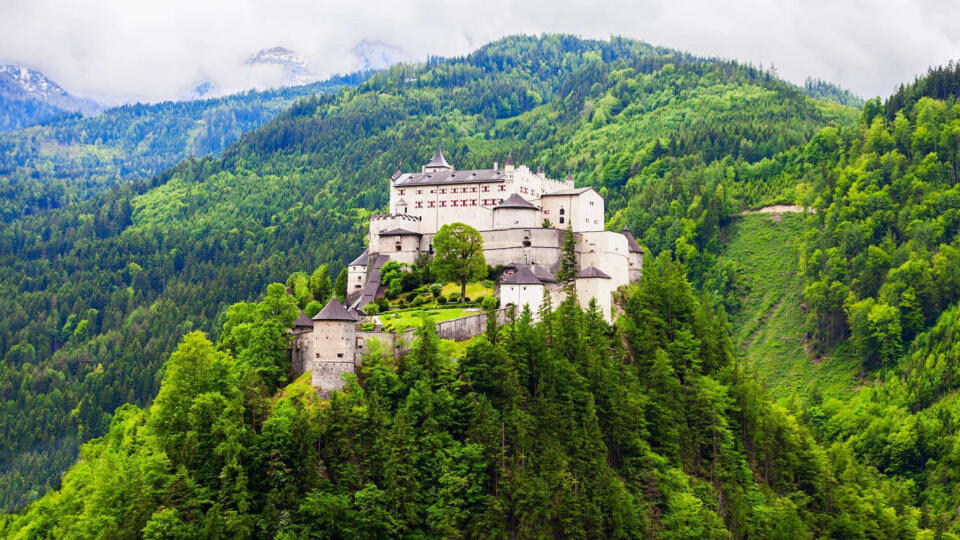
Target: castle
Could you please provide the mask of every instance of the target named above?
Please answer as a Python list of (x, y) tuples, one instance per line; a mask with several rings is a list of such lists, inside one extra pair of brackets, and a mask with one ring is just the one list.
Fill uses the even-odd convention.
[(516, 166), (509, 156), (501, 169), (496, 162), (491, 169), (458, 170), (446, 160), (438, 147), (434, 156), (415, 173), (396, 173), (391, 177), (389, 213), (370, 217), (368, 248), (349, 264), (346, 306), (334, 298), (311, 320), (303, 315), (296, 325), (293, 352), (294, 371), (313, 373), (312, 382), (322, 395), (340, 387), (340, 373), (353, 373), (367, 339), (381, 336), (394, 345), (396, 337), (360, 331), (363, 308), (383, 294), (379, 270), (389, 260), (412, 264), (422, 255), (433, 253), (433, 238), (442, 226), (459, 221), (476, 229), (482, 237), (486, 264), (504, 269), (494, 289), (502, 306), (528, 307), (536, 313), (546, 293), (556, 302), (562, 300), (564, 284), (555, 277), (560, 267), (563, 241), (568, 228), (574, 233), (579, 270), (573, 284), (583, 306), (594, 298), (609, 321), (612, 317), (612, 294), (618, 287), (639, 279), (644, 253), (627, 228), (620, 232), (605, 230), (604, 200), (592, 187), (575, 188), (571, 174), (564, 181), (551, 179), (522, 165)]

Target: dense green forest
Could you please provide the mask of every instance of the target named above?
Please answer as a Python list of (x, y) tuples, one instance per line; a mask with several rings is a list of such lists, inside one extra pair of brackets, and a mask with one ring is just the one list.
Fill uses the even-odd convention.
[[(845, 362), (858, 376), (856, 392), (817, 391), (805, 393), (797, 405), (800, 417), (823, 444), (840, 445), (851, 450), (860, 462), (907, 486), (913, 504), (941, 528), (956, 534), (960, 530), (955, 511), (960, 501), (957, 491), (957, 402), (958, 314), (960, 310), (960, 198), (957, 165), (960, 154), (960, 110), (955, 89), (944, 92), (943, 82), (955, 67), (931, 69), (929, 78), (900, 89), (884, 106), (878, 98), (866, 102), (858, 125), (826, 128), (803, 147), (781, 156), (784, 174), (797, 179), (797, 202), (810, 208), (803, 218), (799, 237), (803, 246), (799, 264), (811, 357), (807, 361)], [(897, 104), (892, 115), (885, 115), (892, 103)]]
[(457, 167), (487, 166), (511, 153), (520, 162), (542, 167), (554, 178), (572, 173), (580, 185), (597, 185), (607, 198), (611, 227), (629, 226), (652, 252), (674, 251), (698, 284), (707, 279), (727, 221), (743, 207), (795, 199), (795, 181), (778, 173), (779, 154), (808, 141), (826, 125), (855, 125), (858, 114), (854, 109), (808, 97), (803, 90), (762, 71), (728, 61), (704, 59), (627, 40), (589, 41), (566, 36), (505, 38), (462, 58), (399, 66), (377, 74), (357, 88), (304, 99), (255, 132), (243, 136), (217, 159), (187, 160), (160, 175), (110, 188), (94, 198), (10, 222), (0, 229), (0, 358), (0, 506), (17, 509), (43, 492), (74, 459), (78, 443), (106, 433), (113, 411), (125, 403), (147, 406), (158, 391), (160, 367), (183, 334), (196, 329), (215, 334), (230, 303), (254, 299), (267, 283), (284, 280), (291, 272), (329, 263), (333, 275), (362, 249), (365, 216), (386, 205), (388, 176), (399, 166), (413, 168), (426, 159), (439, 140)]
[(680, 265), (663, 256), (647, 267), (641, 283), (621, 292), (622, 317), (610, 328), (595, 307), (583, 312), (572, 295), (555, 308), (513, 314), (507, 324), (478, 337), (455, 360), (428, 324), (419, 330), (410, 352), (398, 358), (373, 345), (358, 376), (328, 402), (319, 402), (301, 380), (279, 392), (269, 366), (286, 367), (286, 342), (299, 308), (281, 283), (270, 285), (263, 300), (231, 307), (215, 345), (201, 331), (187, 334), (164, 366), (159, 393), (148, 409), (126, 404), (115, 412), (107, 435), (84, 446), (79, 463), (65, 476), (61, 489), (44, 497), (22, 515), (0, 518), (0, 532), (11, 538), (54, 538), (95, 536), (165, 538), (234, 537), (289, 538), (480, 537), (665, 538), (900, 538), (932, 533), (920, 512), (909, 505), (909, 489), (857, 464), (847, 446), (821, 447), (791, 413), (764, 400), (763, 390), (736, 369), (723, 313), (695, 294)]
[(113, 108), (91, 117), (77, 113), (61, 113), (37, 126), (0, 134), (0, 222), (7, 222), (21, 216), (61, 207), (79, 199), (86, 199), (120, 182), (150, 177), (187, 158), (217, 154), (245, 133), (262, 125), (300, 98), (358, 84), (370, 74), (357, 73), (307, 85), (262, 91), (252, 91), (213, 99), (128, 105)]

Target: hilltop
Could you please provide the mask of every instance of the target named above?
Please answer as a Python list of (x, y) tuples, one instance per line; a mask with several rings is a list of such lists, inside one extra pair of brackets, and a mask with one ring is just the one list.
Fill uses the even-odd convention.
[[(395, 67), (375, 75), (358, 87), (303, 99), (259, 129), (243, 136), (216, 158), (188, 160), (152, 178), (112, 187), (88, 200), (12, 221), (0, 231), (0, 310), (11, 315), (0, 321), (1, 386), (5, 402), (0, 437), (3, 505), (18, 507), (49, 486), (74, 458), (78, 443), (105, 433), (114, 411), (126, 402), (146, 406), (157, 392), (161, 367), (183, 333), (198, 329), (215, 334), (228, 304), (256, 298), (268, 283), (328, 262), (334, 275), (363, 247), (364, 219), (387, 205), (386, 180), (403, 163), (417, 163), (441, 141), (451, 160), (466, 168), (503, 160), (510, 154), (558, 179), (571, 173), (579, 186), (595, 186), (607, 200), (607, 227), (618, 230), (627, 225), (652, 252), (674, 251), (698, 282), (713, 262), (722, 226), (742, 208), (795, 200), (796, 179), (777, 175), (777, 155), (803, 145), (828, 124), (853, 125), (857, 110), (817, 99), (765, 72), (733, 62), (702, 58), (625, 39), (590, 41), (567, 36), (507, 37), (464, 57)], [(32, 410), (29, 422), (17, 411)]]

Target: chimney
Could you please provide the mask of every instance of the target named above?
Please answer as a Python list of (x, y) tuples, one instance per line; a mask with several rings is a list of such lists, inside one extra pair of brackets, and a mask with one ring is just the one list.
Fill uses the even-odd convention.
[(494, 170), (498, 170), (498, 166), (499, 164), (496, 160), (493, 164), (493, 168)]

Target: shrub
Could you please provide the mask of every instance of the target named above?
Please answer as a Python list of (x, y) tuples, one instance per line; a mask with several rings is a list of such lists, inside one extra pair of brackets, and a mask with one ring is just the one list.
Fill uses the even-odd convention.
[(379, 313), (379, 306), (375, 303), (370, 303), (363, 307), (362, 310), (365, 314), (370, 315), (375, 315)]
[(416, 306), (420, 306), (427, 302), (425, 297), (421, 295), (417, 295), (411, 302), (411, 305)]
[(434, 284), (430, 286), (430, 291), (433, 296), (438, 299), (442, 294), (442, 286), (438, 284)]
[(491, 280), (487, 279), (483, 281), (483, 286), (486, 288), (492, 289), (494, 286), (494, 282)]
[(313, 300), (308, 303), (304, 309), (304, 313), (311, 318), (321, 311), (323, 306), (315, 300)]
[(455, 291), (449, 294), (448, 299), (450, 302), (454, 302), (459, 301), (460, 297), (460, 293), (459, 293)]
[(389, 310), (389, 304), (388, 300), (384, 297), (377, 297), (374, 301), (379, 308), (380, 312), (384, 312)]
[(447, 303), (447, 299), (443, 294), (436, 296), (436, 300), (438, 304), (445, 304)]
[(498, 307), (498, 301), (496, 297), (490, 296), (486, 296), (482, 299), (481, 304), (482, 308), (487, 311), (495, 309)]

